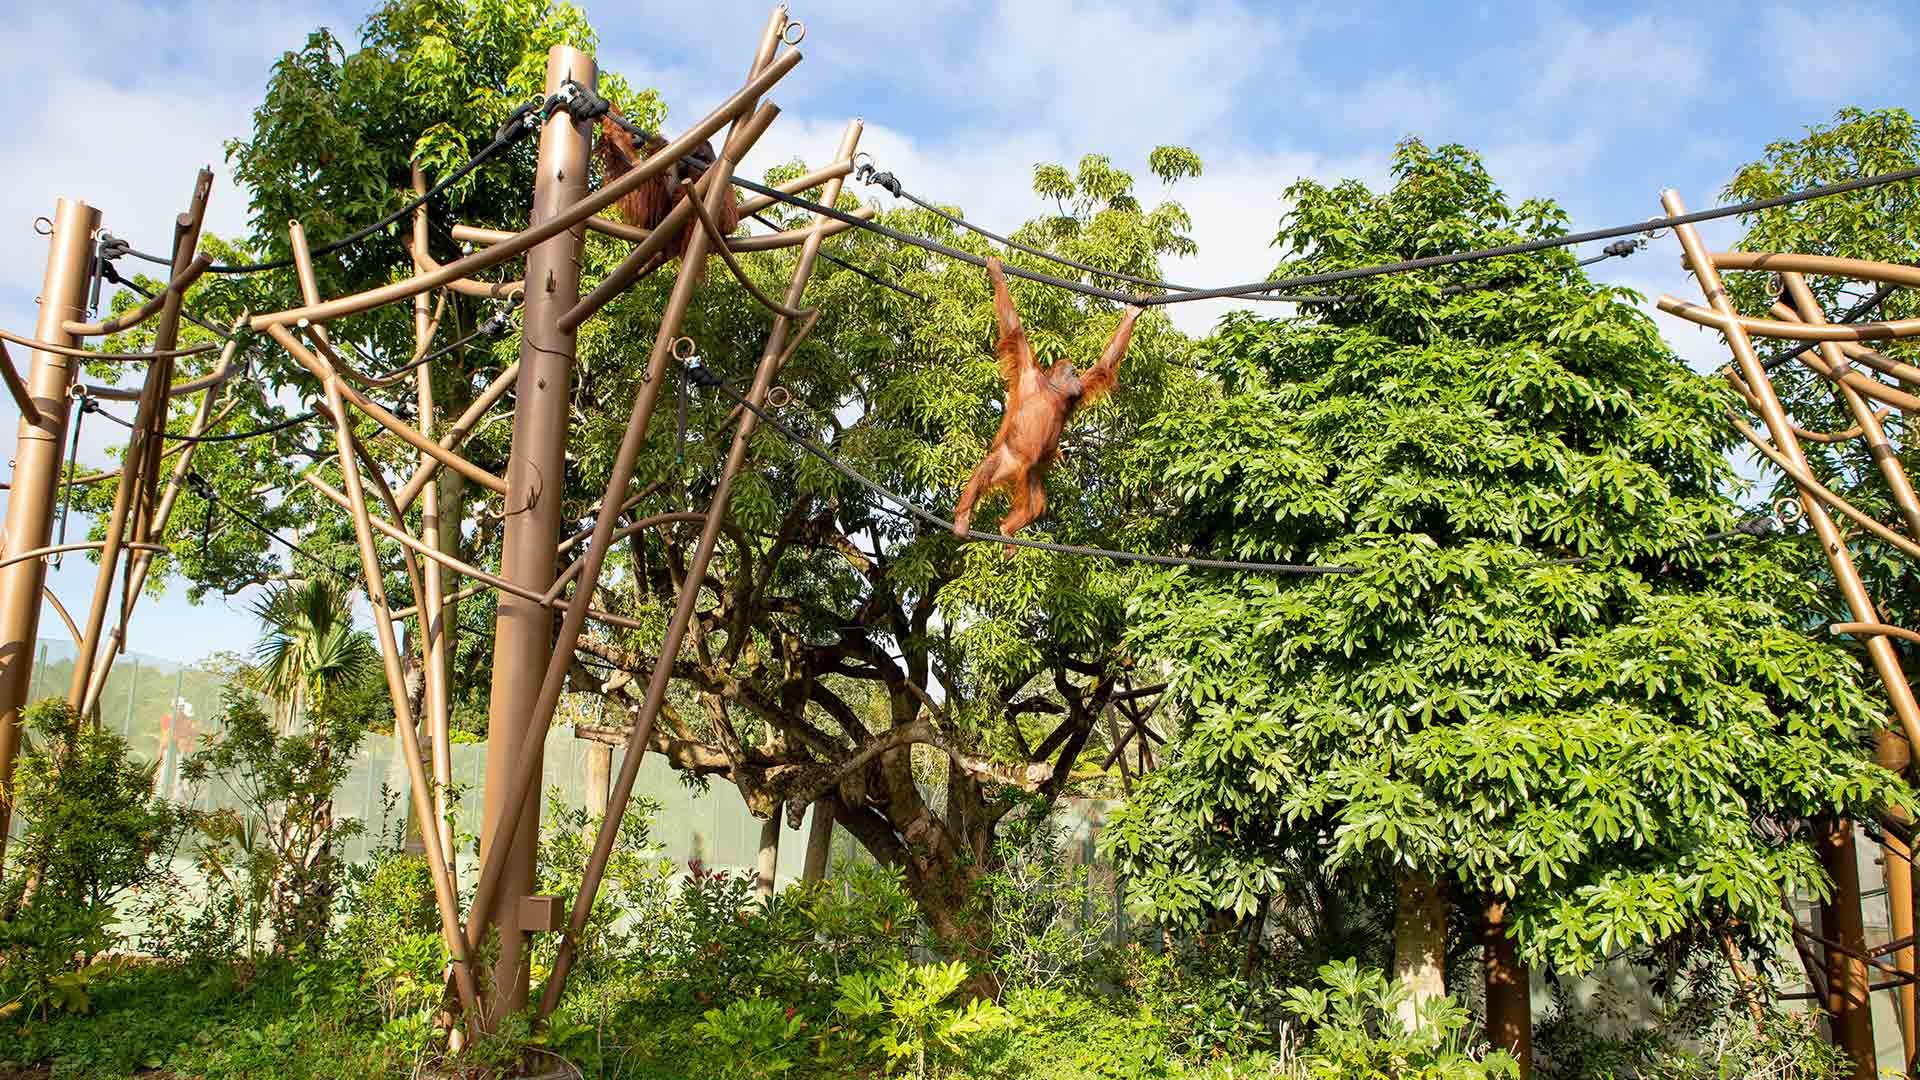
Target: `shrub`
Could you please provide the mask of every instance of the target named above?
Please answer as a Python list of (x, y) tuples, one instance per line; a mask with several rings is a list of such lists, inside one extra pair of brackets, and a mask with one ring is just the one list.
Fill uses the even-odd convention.
[(170, 859), (188, 820), (186, 813), (152, 794), (152, 770), (131, 759), (125, 739), (87, 724), (63, 700), (46, 699), (26, 709), (22, 720), (31, 737), (16, 771), (16, 804), (26, 831), (12, 847), (12, 867), (0, 897), (0, 956), (6, 961), (0, 981), (7, 999), (0, 1011), (38, 1016), (55, 1010), (85, 1012), (90, 1006), (89, 987), (118, 968), (113, 962), (95, 959), (119, 942), (114, 929), (119, 899), (131, 890), (160, 886), (170, 876)]
[(1472, 1022), (1467, 1010), (1448, 997), (1431, 998), (1420, 1005), (1420, 1022), (1409, 1028), (1395, 1012), (1408, 993), (1403, 985), (1390, 982), (1379, 970), (1363, 969), (1354, 961), (1328, 963), (1320, 969), (1320, 988), (1296, 988), (1286, 993), (1286, 1006), (1309, 1030), (1294, 1052), (1296, 1074), (1316, 1080), (1342, 1080), (1357, 1076), (1427, 1076), (1463, 1080), (1490, 1080), (1495, 1077), (1520, 1077), (1518, 1063), (1504, 1050), (1482, 1051), (1470, 1044), (1464, 1034)]

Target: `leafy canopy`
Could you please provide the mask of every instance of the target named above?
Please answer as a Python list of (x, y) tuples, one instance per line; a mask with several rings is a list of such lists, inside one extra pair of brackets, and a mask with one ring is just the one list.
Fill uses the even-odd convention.
[[(1717, 915), (1777, 929), (1783, 888), (1823, 886), (1808, 848), (1770, 842), (1752, 821), (1759, 813), (1794, 818), (1899, 801), (1894, 778), (1863, 760), (1857, 742), (1879, 723), (1852, 659), (1796, 622), (1812, 596), (1783, 542), (1707, 542), (1737, 519), (1718, 417), (1727, 395), (1673, 359), (1627, 291), (1591, 283), (1559, 252), (1367, 282), (1359, 299), (1276, 320), (1233, 314), (1200, 351), (1225, 388), (1215, 400), (1148, 424), (1145, 437), (1183, 506), (1176, 518), (1197, 544), (1242, 556), (1346, 564), (1357, 574), (1312, 578), (1163, 574), (1132, 598), (1134, 644), (1175, 671), (1172, 692), (1191, 718), (1172, 759), (1122, 812), (1107, 842), (1149, 913), (1190, 924), (1219, 908), (1247, 914), (1283, 886), (1288, 867), (1323, 860), (1350, 876), (1409, 866), (1481, 893), (1515, 897), (1521, 945), (1566, 971)], [(1391, 189), (1297, 182), (1277, 241), (1290, 255), (1281, 272), (1321, 271), (1550, 235), (1562, 229), (1562, 211), (1545, 201), (1510, 205), (1471, 152), (1408, 141), (1397, 150)], [(1502, 287), (1445, 295), (1443, 286), (1488, 280)]]

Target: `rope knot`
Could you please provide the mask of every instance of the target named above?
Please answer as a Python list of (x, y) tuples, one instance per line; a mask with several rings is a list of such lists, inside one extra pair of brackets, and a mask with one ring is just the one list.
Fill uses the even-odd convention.
[(695, 386), (705, 389), (711, 389), (720, 387), (724, 385), (724, 380), (716, 371), (702, 363), (695, 363), (687, 366), (686, 370), (689, 381)]

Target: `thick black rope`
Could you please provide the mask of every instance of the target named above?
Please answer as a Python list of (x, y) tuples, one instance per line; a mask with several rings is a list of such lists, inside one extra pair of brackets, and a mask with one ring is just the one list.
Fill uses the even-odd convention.
[[(325, 415), (317, 411), (310, 411), (262, 427), (246, 431), (221, 434), (195, 436), (182, 433), (162, 432), (163, 440), (194, 444), (244, 441), (269, 435), (295, 427)], [(98, 406), (96, 399), (88, 396), (86, 409), (128, 430), (135, 430), (135, 423), (114, 414)]]
[[(891, 173), (875, 173), (871, 165), (862, 165), (858, 173), (866, 184), (879, 186), (897, 196), (908, 200), (952, 224), (997, 242), (1011, 249), (1077, 270), (1145, 287), (1179, 293), (1196, 291), (1193, 287), (1145, 278), (1101, 268), (1015, 241), (948, 212), (906, 190)], [(1301, 304), (1328, 304), (1351, 303), (1366, 299), (1365, 294), (1323, 295), (1283, 295), (1270, 293), (1246, 297), (1252, 300)], [(1602, 253), (1576, 262), (1576, 267), (1586, 267), (1611, 258), (1625, 258), (1645, 246), (1645, 238), (1612, 243)], [(1512, 287), (1518, 281), (1506, 280), (1446, 286), (1440, 295), (1451, 296), (1468, 292)]]
[(301, 556), (350, 584), (357, 580), (334, 565), (323, 560), (304, 547), (281, 536), (278, 532), (239, 508), (221, 498), (209, 482), (195, 472), (189, 472), (186, 477), (188, 486), (212, 508), (217, 506), (228, 514), (267, 538)]
[[(312, 248), (310, 254), (317, 259), (354, 245), (402, 220), (464, 178), (500, 152), (510, 147), (539, 126), (560, 102), (553, 98), (543, 102), (529, 102), (516, 109), (500, 127), (492, 140), (451, 173), (441, 179), (425, 192), (386, 216), (345, 236)], [(243, 275), (287, 269), (294, 265), (290, 256), (269, 261), (237, 264), (211, 264), (205, 272), (223, 275)], [(147, 261), (171, 266), (173, 261), (127, 247), (126, 253)]]
[[(859, 472), (833, 454), (748, 399), (711, 368), (691, 365), (687, 370), (688, 380), (699, 387), (716, 390), (748, 411), (792, 444), (824, 463), (843, 476), (898, 507), (898, 513), (951, 534), (955, 524)], [(969, 529), (965, 538), (970, 541), (995, 542), (1059, 553), (1130, 562), (1214, 570), (1313, 576), (1362, 573), (1362, 568), (1336, 565), (1269, 563), (1171, 556), (1053, 543)], [(1764, 538), (1781, 534), (1770, 517), (1759, 516), (1745, 519), (1733, 528), (1708, 533), (1686, 546), (1691, 547), (1742, 537)], [(1572, 566), (1601, 561), (1602, 556), (1588, 555), (1541, 560), (1515, 568), (1523, 570), (1547, 566)]]
[(862, 164), (855, 174), (869, 186), (878, 186), (896, 196), (907, 200), (953, 225), (972, 232), (1010, 248), (1054, 263), (1103, 277), (1147, 288), (1178, 292), (1196, 291), (1192, 287), (1144, 278), (1121, 272), (1105, 269), (1039, 249), (993, 232), (953, 214), (908, 191), (891, 172), (876, 172), (871, 164)]
[[(1655, 230), (1752, 213), (1812, 200), (1920, 178), (1920, 168), (1911, 168), (1750, 201), (1639, 222), (1492, 247), (1238, 285), (1153, 296), (1131, 295), (1013, 266), (1005, 268), (1011, 275), (1118, 303), (1158, 306), (1203, 299), (1249, 298), (1259, 294), (1485, 260), (1637, 235)], [(745, 189), (974, 266), (985, 266), (984, 258), (923, 237), (919, 237), (737, 176), (732, 182)]]

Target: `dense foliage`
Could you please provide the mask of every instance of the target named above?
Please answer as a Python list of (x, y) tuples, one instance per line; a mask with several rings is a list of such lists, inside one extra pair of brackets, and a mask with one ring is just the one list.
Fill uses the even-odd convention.
[[(1174, 670), (1174, 691), (1192, 716), (1169, 766), (1151, 776), (1122, 813), (1108, 843), (1153, 915), (1194, 925), (1220, 909), (1245, 916), (1290, 887), (1295, 866), (1324, 862), (1355, 877), (1411, 867), (1473, 896), (1513, 897), (1524, 953), (1564, 971), (1582, 971), (1622, 949), (1654, 944), (1703, 921), (1774, 936), (1784, 929), (1780, 893), (1826, 887), (1809, 846), (1775, 839), (1758, 822), (1879, 808), (1907, 797), (1861, 750), (1881, 721), (1851, 657), (1804, 632), (1798, 613), (1817, 603), (1791, 541), (1709, 540), (1738, 521), (1720, 427), (1725, 392), (1680, 366), (1626, 294), (1588, 282), (1564, 254), (1494, 262), (1447, 278), (1384, 278), (1355, 300), (1280, 320), (1231, 315), (1199, 354), (1226, 387), (1219, 399), (1151, 425), (1146, 437), (1185, 504), (1179, 518), (1197, 543), (1243, 556), (1349, 565), (1357, 572), (1304, 579), (1167, 575), (1134, 597), (1134, 642)], [(1399, 147), (1391, 190), (1298, 182), (1279, 243), (1294, 254), (1285, 271), (1315, 271), (1527, 239), (1561, 229), (1562, 214), (1546, 202), (1510, 206), (1471, 153), (1410, 142)], [(1501, 287), (1448, 293), (1443, 286), (1488, 278)]]

